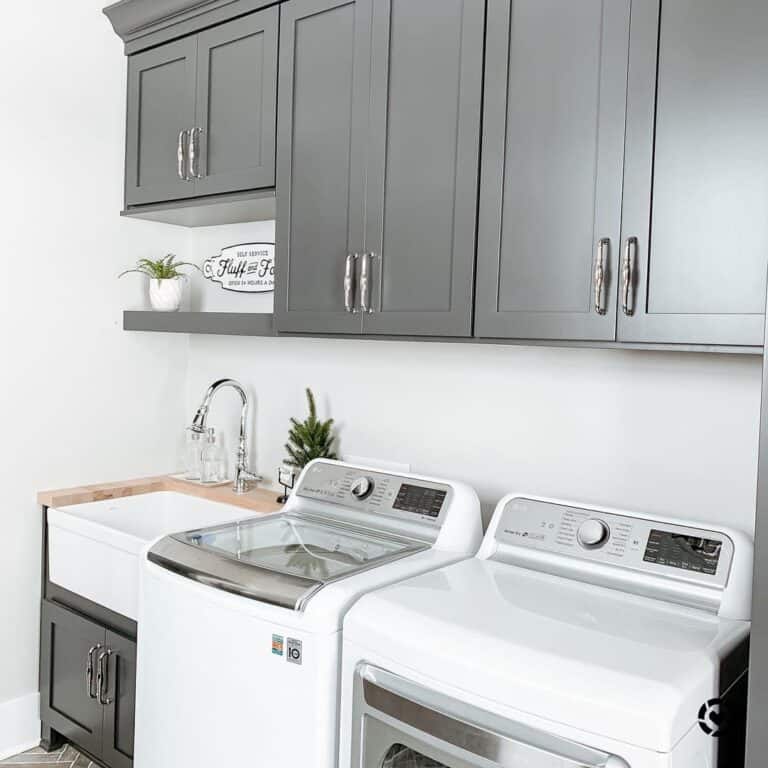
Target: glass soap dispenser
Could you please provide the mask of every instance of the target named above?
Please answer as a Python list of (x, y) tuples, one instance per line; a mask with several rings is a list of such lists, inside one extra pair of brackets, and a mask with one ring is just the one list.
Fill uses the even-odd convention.
[(227, 468), (225, 454), (220, 439), (218, 439), (214, 428), (211, 427), (206, 430), (205, 441), (202, 451), (202, 476), (201, 478), (203, 483), (217, 483), (226, 481)]
[(188, 480), (201, 481), (203, 440), (201, 434), (187, 429), (186, 433), (185, 456), (184, 464), (185, 468), (184, 478)]

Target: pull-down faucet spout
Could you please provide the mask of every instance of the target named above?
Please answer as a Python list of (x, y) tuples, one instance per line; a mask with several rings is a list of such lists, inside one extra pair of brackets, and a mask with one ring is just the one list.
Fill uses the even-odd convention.
[(233, 379), (222, 379), (213, 383), (208, 389), (189, 429), (194, 432), (200, 434), (205, 433), (208, 413), (213, 398), (218, 391), (223, 388), (232, 388), (240, 395), (242, 405), (241, 410), (239, 439), (233, 489), (236, 494), (243, 494), (250, 490), (254, 484), (263, 479), (249, 470), (247, 446), (247, 428), (249, 405), (248, 395), (243, 386), (237, 381)]

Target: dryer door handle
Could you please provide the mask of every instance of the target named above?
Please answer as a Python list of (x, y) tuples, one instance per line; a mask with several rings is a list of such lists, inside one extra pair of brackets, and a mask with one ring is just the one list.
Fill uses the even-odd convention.
[(406, 679), (367, 664), (360, 664), (357, 671), (362, 690), (367, 717), (375, 717), (378, 712), (416, 729), (431, 741), (462, 749), (500, 766), (522, 764), (533, 767), (557, 765), (562, 768), (630, 768), (624, 760), (616, 756), (471, 706), (416, 684)]

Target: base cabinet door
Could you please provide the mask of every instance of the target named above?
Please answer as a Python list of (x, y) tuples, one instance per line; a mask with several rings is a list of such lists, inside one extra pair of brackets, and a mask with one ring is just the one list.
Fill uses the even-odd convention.
[(272, 187), (275, 183), (275, 156), (278, 32), (279, 11), (277, 6), (201, 32), (197, 37), (197, 88), (195, 129), (192, 137), (195, 166), (193, 173), (196, 196)]
[(98, 699), (97, 686), (98, 657), (105, 649), (106, 634), (104, 628), (46, 600), (42, 605), (41, 628), (41, 719), (64, 737), (79, 745), (95, 756), (99, 755), (102, 742), (103, 708)]
[(621, 290), (618, 337), (621, 341), (762, 346), (766, 272), (768, 265), (768, 163), (768, 101), (764, 96), (768, 73), (768, 4), (761, 0), (646, 0), (633, 4), (624, 203), (623, 252), (626, 279)]
[(476, 337), (575, 340), (615, 340), (616, 286), (621, 216), (627, 66), (631, 0), (489, 0), (486, 45), (485, 94), (475, 321)]
[(106, 668), (107, 679), (104, 683), (104, 715), (102, 759), (111, 768), (131, 768), (133, 760), (136, 689), (136, 643), (107, 629), (106, 636), (106, 645), (110, 653)]
[(170, 43), (130, 57), (128, 61), (128, 96), (127, 109), (125, 206), (181, 199), (192, 195), (194, 185), (187, 171), (190, 131), (195, 121), (195, 90), (196, 38), (192, 37)]
[(277, 215), (277, 280), (275, 296), (276, 327), (280, 332), (361, 333), (361, 315), (357, 309), (357, 261), (353, 254), (363, 249), (364, 161), (368, 108), (371, 8), (372, 0), (291, 0), (281, 5), (278, 124)]
[(374, 3), (370, 132), (367, 170), (365, 259), (371, 262), (360, 266), (370, 274), (364, 303), (363, 332), (369, 334), (472, 336), (472, 304), (474, 276), (484, 40), (485, 0), (384, 0)]

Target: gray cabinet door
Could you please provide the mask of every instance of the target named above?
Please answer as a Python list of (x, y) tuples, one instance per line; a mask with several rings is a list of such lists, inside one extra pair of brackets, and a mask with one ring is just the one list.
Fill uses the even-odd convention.
[(366, 236), (365, 250), (371, 260), (371, 314), (363, 314), (363, 333), (459, 336), (471, 336), (476, 230), (485, 10), (485, 0), (382, 0), (374, 4), (370, 132), (367, 169)]
[(205, 195), (270, 187), (275, 185), (275, 151), (278, 27), (279, 10), (277, 6), (204, 31), (197, 36), (197, 57), (196, 144), (199, 154), (196, 168), (195, 195)]
[(108, 630), (106, 634), (106, 645), (112, 652), (108, 664), (108, 678), (106, 687), (108, 704), (104, 707), (103, 745), (101, 755), (106, 764), (113, 768), (131, 768), (133, 761), (135, 718), (136, 686), (136, 642)]
[(276, 327), (281, 332), (361, 333), (361, 314), (345, 311), (345, 271), (348, 254), (363, 250), (364, 175), (369, 83), (371, 0), (290, 0), (281, 6), (277, 170), (277, 276), (275, 298)]
[(87, 677), (88, 660), (91, 653), (93, 675), (90, 679), (91, 694), (95, 694), (96, 688), (95, 666), (98, 654), (104, 648), (105, 640), (104, 628), (50, 602), (43, 600), (41, 622), (41, 652), (40, 697), (41, 719), (65, 738), (74, 742), (95, 755), (100, 754), (102, 741), (102, 725), (103, 709), (95, 695), (89, 695), (89, 681)]
[(195, 78), (196, 38), (192, 37), (167, 44), (155, 49), (132, 56), (128, 59), (128, 86), (126, 152), (126, 178), (125, 201), (127, 206), (183, 198), (193, 194), (192, 182), (186, 181), (180, 173), (178, 155), (180, 141), (184, 143), (180, 132), (193, 128), (195, 115)]
[(618, 338), (625, 341), (749, 345), (762, 345), (766, 268), (768, 264), (768, 183), (768, 99), (764, 98), (768, 75), (768, 4), (761, 0), (664, 0), (659, 13), (659, 0), (633, 3), (623, 233), (624, 242), (636, 238), (628, 313), (620, 309)]
[[(504, 338), (614, 340), (616, 319), (616, 283), (620, 232), (630, 0), (489, 0), (488, 9), (483, 150), (478, 245), (475, 336)], [(595, 271), (600, 258), (603, 262), (599, 312), (594, 299), (599, 280)]]

